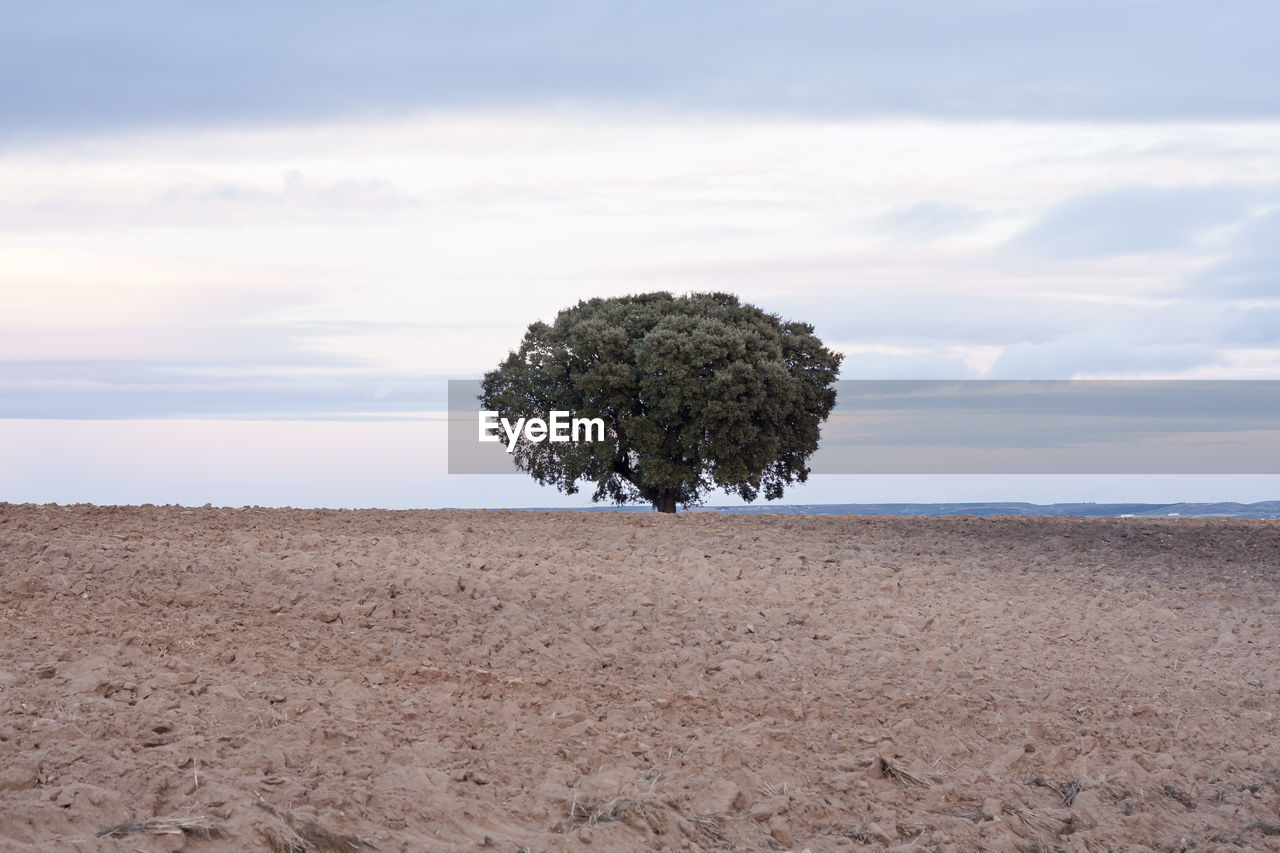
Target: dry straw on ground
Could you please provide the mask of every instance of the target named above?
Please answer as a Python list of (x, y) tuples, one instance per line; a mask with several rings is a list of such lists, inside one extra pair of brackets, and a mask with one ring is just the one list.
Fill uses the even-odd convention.
[(109, 827), (96, 834), (100, 838), (121, 838), (132, 834), (155, 835), (183, 835), (207, 839), (220, 838), (223, 834), (220, 822), (208, 816), (194, 815), (193, 816), (154, 818), (142, 821), (125, 821)]
[(332, 832), (312, 820), (298, 818), (288, 810), (280, 811), (259, 798), (254, 801), (255, 806), (278, 820), (280, 825), (259, 826), (260, 834), (272, 853), (347, 853), (364, 849), (377, 849), (370, 839), (353, 835)]

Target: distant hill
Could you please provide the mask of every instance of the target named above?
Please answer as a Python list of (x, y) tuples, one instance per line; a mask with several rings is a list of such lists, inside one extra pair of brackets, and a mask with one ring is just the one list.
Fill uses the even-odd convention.
[(1151, 504), (1123, 503), (1059, 503), (1044, 505), (1018, 502), (998, 503), (917, 503), (796, 505), (780, 506), (708, 507), (695, 510), (739, 514), (788, 513), (917, 516), (949, 516), (953, 515), (990, 516), (1107, 517), (1166, 518), (1170, 517), (1205, 518), (1280, 519), (1280, 500), (1247, 504), (1231, 502)]
[[(1137, 503), (1058, 503), (1045, 505), (1019, 502), (929, 503), (759, 505), (724, 507), (698, 507), (691, 511), (733, 514), (783, 514), (924, 516), (929, 517), (963, 515), (988, 517), (995, 516), (1182, 518), (1280, 519), (1280, 500), (1247, 504), (1231, 502), (1153, 504)], [(644, 512), (653, 510), (646, 506), (590, 507), (586, 511), (605, 511)]]

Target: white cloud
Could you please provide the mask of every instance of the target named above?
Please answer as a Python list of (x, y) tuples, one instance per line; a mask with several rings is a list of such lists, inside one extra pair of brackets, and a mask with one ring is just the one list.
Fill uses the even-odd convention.
[(1277, 298), (1280, 294), (1280, 210), (1273, 210), (1253, 221), (1242, 232), (1230, 255), (1193, 278), (1192, 284), (1196, 291), (1207, 297), (1264, 298)]
[(901, 239), (929, 241), (972, 229), (991, 218), (991, 214), (967, 206), (934, 201), (925, 201), (894, 210), (882, 216), (879, 221), (885, 231)]
[(1081, 257), (1195, 250), (1215, 228), (1240, 222), (1247, 216), (1251, 202), (1265, 197), (1263, 189), (1234, 185), (1209, 186), (1126, 186), (1074, 197), (1054, 206), (1032, 227), (1015, 238), (1011, 245), (1056, 257)]
[(1198, 344), (1150, 345), (1133, 345), (1122, 339), (1086, 333), (1041, 344), (1020, 343), (1006, 348), (994, 362), (988, 373), (990, 379), (1072, 379), (1105, 378), (1146, 379), (1186, 377), (1191, 369), (1218, 364), (1224, 359), (1214, 347)]
[(886, 352), (870, 350), (850, 351), (850, 347), (837, 346), (846, 356), (841, 366), (841, 378), (846, 380), (869, 379), (955, 379), (972, 378), (977, 374), (964, 359), (939, 352), (926, 351), (912, 352)]
[[(1196, 300), (1178, 288), (1196, 276), (1266, 276), (1269, 245), (1264, 221), (1234, 238), (1201, 245), (1194, 238), (1255, 202), (1255, 193), (1238, 190), (1242, 167), (1261, 184), (1280, 185), (1280, 124), (1065, 124), (725, 119), (569, 113), (439, 114), (317, 127), (153, 132), (78, 140), (0, 155), (0, 226), (8, 312), (1, 356), (14, 359), (133, 359), (138, 361), (342, 369), (353, 365), (394, 376), (473, 375), (501, 360), (533, 319), (546, 320), (580, 299), (648, 290), (730, 290), (785, 317), (813, 322), (821, 336), (849, 350), (846, 377), (982, 376), (987, 368), (1024, 374), (1125, 373), (1134, 369), (1230, 370), (1234, 361), (1212, 358), (1222, 347), (1267, 345), (1265, 318), (1231, 320), (1233, 308), (1203, 287)], [(1008, 240), (1080, 206), (1111, 219), (1079, 215), (1056, 238), (1086, 250), (1067, 258), (1006, 251)], [(1118, 224), (1142, 257), (1109, 254), (1117, 213), (1153, 215), (1153, 222)], [(1174, 190), (1115, 191), (1135, 184)]]

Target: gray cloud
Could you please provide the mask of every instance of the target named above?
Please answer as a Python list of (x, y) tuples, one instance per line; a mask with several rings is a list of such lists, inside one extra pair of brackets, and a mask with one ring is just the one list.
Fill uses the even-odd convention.
[(1257, 192), (1253, 189), (1227, 186), (1205, 187), (1174, 187), (1132, 186), (1079, 196), (1055, 206), (1035, 225), (1011, 241), (1012, 246), (1052, 257), (1071, 258), (1141, 253), (1190, 248), (1205, 230), (1244, 219)]
[[(424, 411), (445, 409), (445, 373), (374, 368), (366, 360), (317, 350), (309, 342), (315, 338), (404, 332), (430, 335), (437, 326), (352, 321), (263, 325), (228, 322), (204, 326), (123, 328), (112, 333), (123, 343), (149, 342), (144, 351), (163, 352), (179, 340), (178, 354), (167, 357), (129, 358), (35, 358), (0, 360), (0, 418), (97, 419), (178, 418), (313, 420), (401, 419)], [(98, 332), (99, 345), (110, 346), (115, 336)], [(12, 338), (21, 331), (0, 327), (0, 334)]]
[(442, 376), (388, 372), (334, 365), (333, 359), (321, 358), (301, 372), (275, 364), (267, 375), (255, 371), (261, 364), (225, 362), (212, 370), (207, 363), (160, 361), (38, 361), (0, 362), (0, 418), (99, 419), (183, 418), (312, 420), (341, 419), (403, 419), (421, 411), (445, 409), (445, 380)]
[(1273, 118), (1280, 114), (1280, 60), (1271, 39), (1280, 26), (1280, 7), (1266, 0), (1147, 2), (1143, 0), (983, 0), (962, 4), (941, 0), (913, 3), (729, 0), (696, 3), (589, 0), (417, 3), (399, 0), (369, 4), (314, 2), (187, 4), (142, 0), (103, 4), (89, 0), (56, 0), (12, 9), (0, 31), (0, 76), (21, 83), (0, 89), (0, 135), (11, 138), (140, 126), (286, 121), (369, 115), (428, 108), (543, 107), (567, 104), (776, 112), (850, 116), (883, 115), (1092, 119)]
[(1266, 307), (1232, 311), (1224, 327), (1224, 340), (1239, 346), (1270, 347), (1280, 348), (1280, 307)]
[(1280, 297), (1280, 209), (1253, 221), (1244, 231), (1230, 257), (1208, 268), (1191, 280), (1190, 286), (1206, 296), (1272, 298)]

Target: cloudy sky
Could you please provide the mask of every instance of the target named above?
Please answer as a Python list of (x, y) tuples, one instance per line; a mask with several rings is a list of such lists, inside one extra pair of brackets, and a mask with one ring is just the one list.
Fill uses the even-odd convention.
[[(790, 319), (805, 320), (846, 356), (843, 378), (1280, 378), (1280, 59), (1280, 6), (1267, 0), (978, 0), (974, 2), (562, 0), (547, 2), (54, 3), (6, 4), (0, 42), (0, 266), (0, 500), (376, 506), (489, 506), (579, 503), (512, 477), (447, 477), (442, 412), (447, 378), (476, 378), (517, 345), (524, 327), (586, 297), (652, 290), (726, 290)], [(973, 499), (1086, 500), (1264, 499), (1280, 497), (1277, 478), (889, 478), (825, 477), (788, 497), (798, 502)]]

